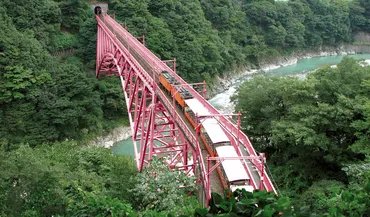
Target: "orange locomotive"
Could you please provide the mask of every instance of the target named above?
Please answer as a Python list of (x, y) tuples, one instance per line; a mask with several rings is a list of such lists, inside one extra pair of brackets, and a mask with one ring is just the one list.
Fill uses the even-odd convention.
[(177, 102), (182, 108), (182, 110), (184, 110), (186, 106), (185, 104), (185, 100), (193, 98), (192, 94), (188, 91), (186, 87), (180, 86), (176, 86), (180, 84), (176, 79), (176, 78), (172, 76), (169, 72), (165, 71), (162, 71), (159, 75), (159, 81), (162, 86), (166, 89), (168, 93), (172, 95), (174, 92), (174, 97)]

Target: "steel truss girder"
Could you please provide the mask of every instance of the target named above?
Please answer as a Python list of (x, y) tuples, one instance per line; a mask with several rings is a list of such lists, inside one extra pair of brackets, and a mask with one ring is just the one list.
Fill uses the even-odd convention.
[[(210, 191), (207, 187), (210, 183), (204, 163), (208, 159), (203, 159), (197, 137), (189, 128), (164, 93), (153, 80), (155, 73), (156, 69), (158, 74), (162, 69), (171, 72), (182, 85), (187, 85), (185, 81), (175, 73), (164, 63), (155, 56), (144, 46), (139, 42), (112, 18), (106, 15), (102, 15), (103, 22), (97, 15), (98, 27), (97, 54), (97, 66), (96, 73), (97, 77), (102, 75), (111, 76), (119, 76), (125, 97), (129, 115), (131, 130), (133, 134), (135, 153), (137, 166), (140, 171), (143, 167), (153, 155), (162, 156), (167, 155), (165, 162), (172, 168), (176, 167), (184, 170), (188, 173), (192, 172), (199, 176), (198, 183), (201, 183), (203, 192), (199, 195), (205, 196), (205, 200), (209, 201), (210, 197)], [(249, 156), (258, 156), (247, 136), (240, 131), (240, 126), (235, 125), (229, 118), (221, 115), (215, 108), (208, 104), (204, 98), (196, 91), (192, 88), (188, 88), (192, 95), (197, 99), (209, 110), (211, 114), (220, 115), (215, 118), (227, 134), (239, 156), (243, 156), (243, 152), (247, 152)], [(257, 159), (252, 158), (248, 160), (257, 168), (259, 179), (264, 180), (263, 184), (263, 188), (269, 191), (277, 192), (267, 174), (261, 173), (263, 167)], [(130, 50), (135, 52), (139, 59), (153, 70), (153, 77), (149, 75), (150, 71), (145, 71), (131, 55)], [(257, 179), (252, 181), (252, 185), (257, 188)], [(136, 142), (139, 142), (139, 151), (137, 151)], [(171, 134), (178, 139), (171, 140)], [(192, 158), (193, 162), (185, 161)], [(194, 172), (195, 164), (198, 169)], [(259, 188), (262, 188), (262, 183), (260, 182)]]
[(155, 91), (158, 87), (150, 76), (136, 61), (125, 47), (119, 44), (114, 36), (103, 24), (98, 22), (97, 51), (97, 57), (96, 76), (118, 76), (121, 81), (122, 87), (125, 97), (135, 151), (135, 158), (138, 170), (142, 171), (143, 168), (153, 156), (161, 157), (170, 168), (176, 168), (183, 171), (187, 174), (195, 174), (195, 166), (197, 162), (198, 153), (190, 144), (176, 124), (172, 117), (173, 117), (158, 97)]

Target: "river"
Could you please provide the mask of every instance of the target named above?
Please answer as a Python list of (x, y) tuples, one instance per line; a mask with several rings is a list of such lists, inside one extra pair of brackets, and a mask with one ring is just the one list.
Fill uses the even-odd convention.
[[(288, 76), (292, 76), (303, 75), (320, 67), (326, 65), (333, 65), (337, 64), (342, 60), (344, 56), (329, 56), (325, 57), (318, 57), (307, 59), (303, 59), (299, 60), (296, 64), (275, 69), (265, 72), (264, 76), (282, 76), (280, 77)], [(233, 112), (233, 106), (230, 101), (230, 97), (234, 94), (236, 90), (244, 80), (250, 79), (254, 76), (246, 76), (238, 81), (226, 91), (217, 95), (213, 98), (209, 100), (211, 104), (222, 112), (227, 113)], [(115, 154), (119, 154), (131, 156), (134, 156), (134, 152), (131, 138), (128, 139), (115, 144), (112, 148), (112, 152)], [(370, 59), (370, 54), (357, 54), (353, 55), (348, 55), (357, 59)]]
[[(315, 58), (305, 59), (298, 60), (296, 64), (278, 68), (276, 69), (270, 70), (264, 73), (264, 76), (277, 76), (281, 77), (290, 76), (297, 76), (304, 77), (307, 72), (313, 71), (318, 68), (327, 65), (335, 65), (339, 63), (343, 59), (344, 55), (340, 55), (336, 56), (316, 57)], [(234, 111), (234, 107), (230, 101), (230, 97), (234, 94), (236, 90), (244, 80), (251, 79), (253, 75), (251, 76), (246, 76), (232, 86), (226, 91), (217, 95), (208, 101), (212, 104), (212, 105), (220, 111), (224, 113), (229, 113)], [(370, 59), (370, 54), (356, 54), (352, 55), (347, 55), (357, 59)]]

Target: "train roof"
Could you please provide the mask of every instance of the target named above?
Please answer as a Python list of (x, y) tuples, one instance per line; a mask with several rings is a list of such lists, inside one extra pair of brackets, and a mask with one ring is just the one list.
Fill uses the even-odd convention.
[[(213, 144), (221, 143), (226, 142), (230, 142), (229, 138), (227, 136), (221, 127), (216, 119), (208, 117), (209, 118), (200, 118), (200, 120), (205, 119), (202, 123), (203, 128), (205, 129)], [(195, 114), (198, 114), (198, 116), (210, 115), (210, 112), (196, 99), (195, 98), (191, 99), (185, 100), (185, 102)]]
[(210, 115), (210, 113), (207, 108), (206, 108), (202, 105), (200, 101), (194, 98), (190, 99), (185, 100), (185, 102), (190, 108), (194, 113), (194, 114), (198, 114), (198, 116), (201, 116)]
[[(225, 160), (221, 163), (224, 169), (226, 175), (229, 182), (245, 180), (249, 180), (249, 177), (242, 164), (240, 160)], [(233, 146), (220, 146), (215, 148), (219, 157), (238, 157), (238, 156)]]
[(217, 120), (213, 118), (208, 118), (204, 120), (202, 124), (203, 128), (207, 131), (207, 133), (214, 144), (226, 142), (230, 142), (229, 138), (227, 136), (220, 126)]

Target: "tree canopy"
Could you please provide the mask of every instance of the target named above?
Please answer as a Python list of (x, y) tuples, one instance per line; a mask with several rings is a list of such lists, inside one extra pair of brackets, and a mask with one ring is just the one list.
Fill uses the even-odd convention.
[(322, 46), (337, 46), (343, 43), (351, 43), (355, 32), (368, 30), (369, 17), (366, 11), (367, 2), (358, 0), (348, 2), (340, 0), (332, 1), (321, 1), (317, 0), (311, 1), (302, 0), (280, 1), (246, 1), (224, 0), (220, 1), (206, 0), (175, 0), (171, 1), (163, 0), (143, 0), (139, 1), (127, 0), (113, 0), (109, 2), (109, 11), (115, 14), (118, 20), (127, 24), (128, 29), (136, 36), (145, 35), (148, 39), (147, 46), (162, 59), (178, 58), (178, 71), (182, 77), (191, 82), (206, 80), (211, 83), (216, 76), (233, 70), (239, 66), (249, 64), (258, 64), (262, 60), (281, 55), (287, 55), (296, 50), (312, 49)]
[[(370, 86), (369, 67), (363, 67), (354, 59), (345, 59), (335, 68), (325, 67), (309, 75), (306, 80), (291, 78), (256, 78), (243, 84), (235, 96), (236, 108), (243, 112), (242, 127), (258, 150), (267, 153), (273, 176), (278, 184), (281, 198), (261, 191), (252, 194), (236, 192), (232, 198), (222, 198), (214, 194), (211, 209), (198, 209), (200, 205), (193, 195), (185, 196), (184, 190), (177, 187), (181, 182), (192, 188), (196, 182), (179, 172), (171, 173), (161, 161), (153, 161), (153, 170), (164, 172), (153, 180), (151, 170), (137, 174), (132, 158), (112, 155), (109, 150), (84, 146), (85, 141), (125, 122), (126, 110), (118, 78), (95, 79), (96, 22), (88, 0), (1, 0), (0, 5), (0, 167), (0, 216), (191, 216), (225, 216), (229, 215), (302, 216), (308, 213), (291, 207), (310, 207), (311, 212), (323, 216), (369, 216), (369, 178)], [(206, 81), (211, 84), (216, 77), (245, 65), (258, 65), (263, 60), (289, 54), (297, 50), (314, 49), (324, 46), (335, 46), (353, 41), (353, 32), (369, 31), (370, 5), (367, 0), (291, 0), (286, 2), (263, 0), (109, 0), (110, 12), (115, 13), (118, 21), (126, 24), (130, 32), (137, 36), (145, 35), (148, 47), (163, 60), (177, 58), (179, 74), (189, 82)], [(57, 56), (53, 54), (69, 50), (72, 54)]]
[[(70, 56), (59, 58), (52, 57), (49, 52), (59, 49), (75, 48), (74, 37), (69, 33), (62, 33), (59, 29), (63, 23), (73, 21), (61, 21), (62, 10), (58, 7), (73, 3), (63, 1), (58, 4), (52, 1), (25, 1), (1, 1), (0, 6), (1, 13), (0, 24), (1, 31), (0, 36), (0, 93), (1, 124), (0, 129), (1, 143), (11, 146), (13, 144), (28, 144), (32, 146), (37, 144), (58, 141), (66, 139), (80, 139), (89, 134), (99, 134), (110, 125), (105, 121), (124, 117), (126, 114), (121, 91), (117, 82), (110, 79), (103, 81), (97, 81), (92, 73), (87, 73), (88, 69), (78, 56)], [(90, 41), (81, 39), (83, 45), (77, 52), (82, 55), (92, 51), (89, 46), (95, 42), (94, 38), (96, 33), (88, 34), (91, 30), (85, 28), (90, 25), (93, 17), (80, 16), (78, 26), (71, 27), (71, 31), (77, 31), (81, 25), (81, 36), (85, 32)], [(70, 38), (65, 42), (57, 41), (63, 37)], [(89, 58), (82, 59), (88, 63)], [(68, 43), (70, 39), (74, 43)]]
[[(296, 78), (260, 77), (244, 82), (233, 99), (236, 103), (236, 110), (241, 111), (243, 116), (242, 123), (243, 131), (249, 136), (257, 150), (267, 153), (269, 165), (273, 168), (272, 173), (283, 193), (300, 199), (302, 203), (310, 204), (315, 212), (320, 213), (330, 210), (331, 215), (341, 213), (345, 215), (352, 212), (358, 213), (354, 216), (360, 216), (370, 211), (365, 209), (366, 205), (359, 190), (359, 186), (365, 186), (370, 179), (369, 173), (365, 172), (369, 162), (368, 153), (369, 148), (368, 137), (369, 128), (368, 121), (369, 109), (368, 86), (370, 75), (370, 66), (363, 66), (367, 63), (345, 57), (342, 62), (335, 68), (327, 66), (308, 74), (307, 78), (303, 80)], [(355, 207), (336, 207), (335, 203), (346, 203), (352, 199), (357, 201)], [(362, 192), (367, 191), (365, 187)], [(340, 197), (336, 196), (340, 193)]]

